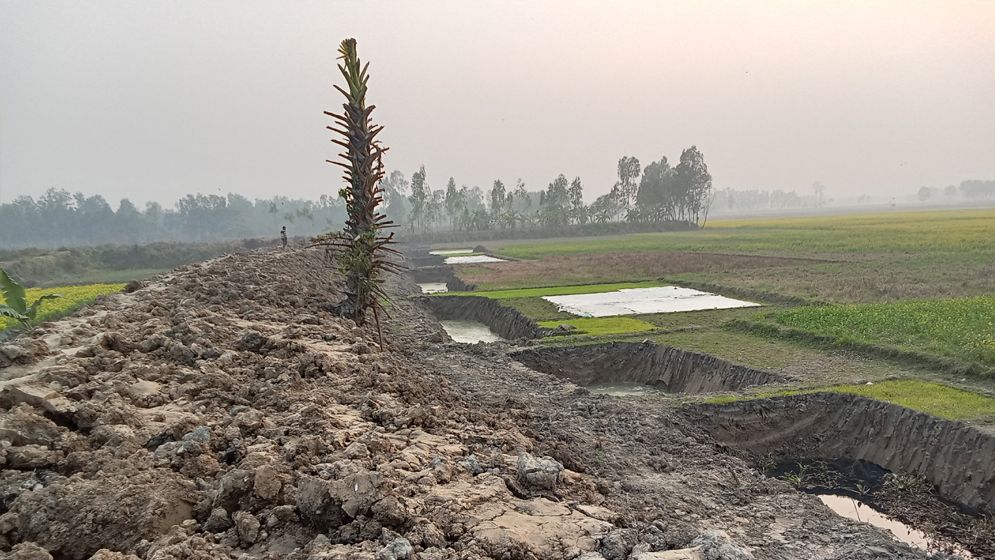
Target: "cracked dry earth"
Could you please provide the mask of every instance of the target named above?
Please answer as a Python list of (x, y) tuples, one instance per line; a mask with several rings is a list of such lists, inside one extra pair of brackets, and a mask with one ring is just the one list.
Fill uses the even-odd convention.
[(552, 558), (609, 559), (922, 558), (880, 531), (837, 517), (811, 496), (802, 495), (727, 454), (675, 409), (650, 401), (600, 396), (527, 368), (506, 357), (507, 345), (467, 346), (449, 344), (433, 318), (406, 298), (416, 287), (401, 277), (390, 288), (397, 294), (386, 325), (387, 351), (379, 351), (373, 334), (323, 310), (338, 297), (339, 277), (318, 252), (236, 254), (179, 269), (131, 293), (112, 296), (66, 319), (44, 325), (0, 347), (0, 557), (22, 559), (186, 559), (247, 558), (329, 559)]

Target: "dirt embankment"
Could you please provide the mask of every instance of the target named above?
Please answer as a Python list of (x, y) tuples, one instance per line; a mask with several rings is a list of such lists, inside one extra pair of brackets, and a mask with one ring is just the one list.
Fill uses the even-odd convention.
[(416, 299), (441, 320), (452, 319), (476, 321), (484, 324), (503, 338), (508, 340), (531, 339), (541, 336), (542, 330), (533, 320), (515, 309), (501, 305), (499, 301), (483, 297), (471, 296), (431, 296)]
[[(444, 377), (409, 362), (402, 352), (377, 352), (370, 333), (320, 310), (339, 295), (333, 272), (316, 254), (240, 255), (187, 268), (163, 283), (112, 299), (67, 330), (62, 322), (40, 327), (31, 338), (16, 342), (35, 353), (2, 391), (0, 475), (0, 548), (39, 546), (58, 558), (86, 558), (104, 548), (149, 559), (224, 558), (244, 552), (255, 558), (398, 558), (491, 557), (532, 546), (566, 558), (597, 547), (595, 539), (612, 528), (591, 500), (593, 483), (547, 460), (527, 454), (534, 445), (512, 424), (464, 402)], [(535, 536), (524, 528), (543, 527)]]
[(584, 386), (598, 384), (635, 383), (657, 387), (673, 393), (696, 393), (734, 390), (750, 386), (784, 381), (784, 378), (775, 374), (738, 365), (711, 356), (651, 343), (612, 343), (572, 347), (529, 349), (514, 353), (514, 358), (533, 369), (567, 379)]
[[(185, 268), (134, 293), (115, 296), (68, 319), (43, 326), (1, 351), (19, 359), (4, 370), (0, 403), (0, 551), (20, 559), (167, 560), (229, 558), (267, 559), (538, 558), (629, 559), (922, 558), (881, 534), (833, 515), (816, 501), (758, 473), (741, 460), (722, 453), (700, 429), (657, 403), (633, 402), (576, 392), (574, 386), (516, 363), (492, 347), (456, 347), (426, 342), (439, 325), (422, 307), (399, 296), (386, 327), (389, 349), (379, 352), (370, 329), (360, 329), (323, 311), (342, 286), (319, 252), (273, 252), (226, 257)], [(403, 294), (414, 286), (391, 287)]]
[(719, 441), (730, 446), (760, 454), (772, 453), (783, 456), (862, 459), (896, 472), (920, 474), (935, 486), (941, 496), (969, 508), (995, 514), (995, 437), (959, 422), (944, 420), (891, 404), (843, 394), (821, 393), (816, 394), (703, 406), (696, 411), (698, 422)]

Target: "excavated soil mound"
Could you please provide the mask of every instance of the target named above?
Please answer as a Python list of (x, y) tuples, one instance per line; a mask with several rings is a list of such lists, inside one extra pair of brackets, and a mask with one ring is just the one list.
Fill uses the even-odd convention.
[(514, 358), (533, 369), (567, 379), (584, 386), (603, 384), (632, 383), (656, 387), (675, 393), (697, 393), (734, 390), (750, 386), (785, 381), (782, 376), (738, 365), (710, 356), (652, 343), (616, 343), (556, 348), (531, 349), (513, 353)]
[[(740, 459), (720, 452), (712, 439), (674, 410), (580, 393), (572, 385), (514, 362), (494, 346), (453, 346), (427, 342), (439, 324), (419, 305), (398, 296), (385, 325), (387, 349), (380, 352), (372, 332), (324, 311), (339, 298), (341, 283), (321, 252), (290, 251), (230, 256), (183, 268), (130, 294), (121, 294), (0, 347), (7, 361), (0, 371), (0, 555), (21, 559), (169, 560), (230, 558), (263, 559), (608, 559), (922, 558), (884, 535), (835, 516), (812, 497), (798, 494), (784, 483), (763, 477)], [(396, 295), (413, 292), (411, 280), (402, 278), (388, 288)]]
[(581, 508), (594, 485), (551, 460), (527, 454), (534, 445), (512, 424), (467, 407), (443, 378), (412, 365), (401, 352), (378, 352), (371, 333), (322, 311), (340, 293), (333, 268), (308, 253), (239, 255), (187, 268), (167, 279), (88, 310), (86, 319), (43, 326), (17, 344), (48, 342), (32, 356), (36, 367), (19, 370), (0, 392), (2, 452), (0, 547), (32, 542), (59, 558), (88, 558), (102, 548), (152, 559), (228, 557), (241, 550), (261, 558), (408, 558), (414, 550), (424, 557), (570, 557), (597, 547), (596, 539), (613, 528), (594, 504)]
[(974, 510), (995, 514), (995, 437), (959, 422), (944, 420), (895, 405), (845, 394), (821, 393), (816, 394), (703, 406), (697, 409), (698, 420), (719, 442), (760, 454), (865, 460), (893, 471), (920, 474), (937, 487), (940, 496)]
[(470, 296), (433, 296), (416, 299), (429, 309), (440, 320), (463, 320), (474, 321), (485, 324), (493, 331), (502, 337), (508, 340), (530, 339), (540, 337), (542, 331), (533, 320), (513, 308), (502, 306), (498, 301), (484, 297)]

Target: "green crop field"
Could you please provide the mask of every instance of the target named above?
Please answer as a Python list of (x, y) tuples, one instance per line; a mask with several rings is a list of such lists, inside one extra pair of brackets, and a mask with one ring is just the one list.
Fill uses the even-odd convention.
[(995, 253), (995, 209), (971, 211), (942, 211), (881, 213), (760, 220), (714, 221), (701, 231), (668, 232), (599, 237), (496, 243), (488, 247), (498, 255), (522, 259), (530, 259), (567, 254), (624, 251), (717, 251), (751, 253), (785, 256), (824, 256), (867, 255), (910, 252), (916, 253), (946, 251)]
[(838, 343), (859, 346), (878, 346), (906, 351), (921, 352), (959, 360), (972, 361), (991, 366), (995, 365), (995, 296), (944, 300), (917, 300), (880, 304), (811, 306), (788, 309), (771, 314), (761, 314), (755, 321), (761, 324), (767, 322), (805, 333), (826, 337)]
[(582, 334), (594, 336), (602, 336), (637, 333), (653, 331), (657, 328), (654, 324), (630, 317), (602, 317), (598, 318), (580, 318), (561, 320), (543, 321), (538, 324), (546, 328), (554, 328), (565, 324), (574, 327), (577, 331), (571, 331), (571, 334)]
[(943, 418), (954, 420), (966, 420), (989, 419), (995, 416), (995, 399), (986, 396), (941, 384), (914, 380), (888, 380), (879, 383), (855, 385), (841, 385), (825, 387), (755, 393), (747, 396), (722, 396), (705, 399), (707, 403), (720, 404), (744, 400), (807, 394), (822, 392), (833, 392), (850, 394), (887, 402)]
[[(49, 300), (42, 303), (37, 320), (39, 321), (62, 316), (72, 312), (79, 308), (92, 302), (101, 296), (119, 292), (124, 288), (124, 284), (116, 283), (102, 283), (77, 286), (69, 286), (49, 288), (30, 288), (26, 290), (28, 302), (32, 302), (42, 295), (57, 294), (63, 296), (57, 299)], [(12, 319), (0, 318), (0, 331), (15, 326), (19, 323)]]
[[(704, 230), (623, 235), (601, 237), (493, 242), (488, 247), (497, 255), (520, 259), (544, 259), (550, 266), (529, 268), (520, 262), (510, 266), (490, 265), (467, 270), (471, 281), (483, 286), (500, 287), (486, 280), (486, 271), (493, 271), (497, 283), (510, 287), (549, 285), (595, 282), (608, 283), (650, 279), (726, 287), (737, 291), (773, 294), (816, 302), (865, 303), (920, 299), (964, 297), (995, 294), (995, 209), (962, 211), (929, 211), (710, 222)], [(709, 256), (712, 260), (674, 259), (677, 254)], [(596, 257), (626, 253), (624, 261)], [(762, 262), (759, 257), (796, 260)], [(744, 259), (753, 256), (755, 265)], [(519, 271), (509, 276), (506, 270)], [(599, 260), (611, 264), (599, 266)]]

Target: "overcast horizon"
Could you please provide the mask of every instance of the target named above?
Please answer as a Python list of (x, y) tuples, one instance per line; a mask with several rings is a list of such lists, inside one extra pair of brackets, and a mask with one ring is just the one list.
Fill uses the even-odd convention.
[(645, 165), (665, 154), (675, 164), (683, 148), (697, 144), (710, 167), (717, 188), (795, 189), (807, 194), (816, 180), (826, 185), (829, 196), (903, 196), (921, 185), (942, 186), (966, 180), (995, 178), (995, 1), (808, 3), (780, 2), (731, 3), (459, 2), (390, 3), (300, 2), (292, 10), (277, 2), (0, 2), (0, 200), (39, 194), (51, 187), (102, 195), (115, 207), (121, 198), (168, 203), (185, 194), (238, 192), (251, 198), (279, 195), (312, 199), (339, 191), (338, 170), (324, 161), (336, 155), (322, 110), (338, 110), (336, 47), (343, 37), (357, 37), (360, 57), (371, 64), (370, 95), (388, 152), (385, 165), (409, 175), (424, 163), (432, 188), (443, 188), (448, 178), (487, 190), (496, 177), (512, 187), (517, 177), (537, 191), (561, 173), (583, 178), (587, 203), (612, 188), (618, 157), (632, 154)]

